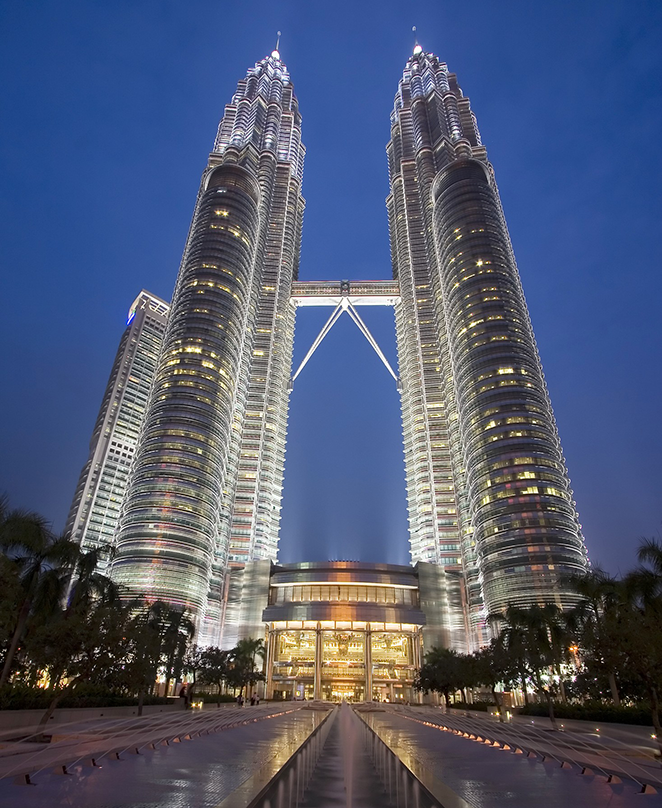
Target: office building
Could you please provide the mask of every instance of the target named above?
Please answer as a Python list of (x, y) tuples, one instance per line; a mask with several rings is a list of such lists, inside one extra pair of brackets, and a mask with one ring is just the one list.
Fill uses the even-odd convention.
[(417, 45), (405, 68), (391, 118), (391, 139), (387, 148), (391, 191), (387, 201), (394, 276), (399, 283), (400, 300), (396, 313), (412, 560), (439, 564), (450, 570), (463, 569), (466, 586), (468, 624), (472, 645), (485, 639), (485, 616), (513, 604), (524, 607), (549, 601), (566, 608), (577, 601), (562, 576), (586, 570), (587, 558), (559, 438), (495, 180), (470, 104), (445, 64)]
[[(198, 644), (230, 644), (245, 634), (242, 601), (254, 589), (242, 575), (245, 564), (276, 563), (288, 406), (294, 380), (338, 318), (347, 313), (377, 352), (400, 390), (412, 562), (420, 569), (439, 568), (447, 593), (438, 603), (446, 640), (459, 650), (473, 649), (487, 640), (486, 616), (507, 606), (551, 602), (565, 608), (577, 601), (562, 577), (586, 570), (587, 558), (559, 438), (495, 180), (470, 104), (444, 62), (416, 45), (397, 89), (387, 150), (390, 188), (387, 202), (394, 278), (382, 281), (299, 281), (298, 268), (303, 211), (301, 119), (289, 74), (277, 50), (249, 70), (224, 113), (203, 175), (120, 521), (111, 575), (131, 592), (185, 607), (196, 622)], [(331, 306), (332, 314), (295, 374), (291, 367), (296, 309), (303, 305)], [(394, 307), (399, 370), (394, 372), (357, 312), (364, 304)], [(291, 620), (261, 617), (254, 609), (254, 628)]]
[(165, 301), (143, 290), (134, 301), (129, 311), (126, 327), (122, 335), (92, 435), (88, 458), (82, 470), (66, 524), (66, 532), (81, 545), (83, 551), (99, 550), (98, 572), (105, 573), (114, 543), (119, 514), (146, 407), (167, 318), (169, 306)]
[(284, 459), (286, 415), (294, 320), (289, 291), (297, 273), (304, 202), (301, 193), (304, 154), (297, 101), (285, 66), (276, 50), (247, 73), (225, 110), (202, 180), (177, 281), (152, 396), (123, 511), (111, 576), (131, 591), (186, 607), (195, 621), (200, 644), (218, 642), (223, 609), (223, 594), (228, 568), (252, 558), (275, 558)]

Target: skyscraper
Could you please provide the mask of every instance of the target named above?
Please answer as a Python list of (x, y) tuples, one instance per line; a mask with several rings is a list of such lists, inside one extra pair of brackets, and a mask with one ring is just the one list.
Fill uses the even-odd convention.
[(169, 306), (165, 301), (143, 290), (134, 301), (129, 311), (126, 327), (121, 338), (91, 439), (89, 455), (81, 473), (65, 529), (81, 546), (84, 551), (101, 549), (98, 570), (105, 573), (115, 536), (121, 504), (126, 490), (127, 481), (142, 423), (167, 317)]
[(285, 66), (276, 50), (247, 73), (225, 111), (202, 180), (172, 302), (171, 311), (123, 511), (112, 573), (115, 580), (133, 591), (186, 607), (196, 622), (199, 642), (216, 642), (220, 629), (224, 577), (230, 564), (253, 558), (275, 558), (280, 507), (290, 360), (295, 316), (290, 306), (290, 287), (297, 274), (304, 203), (301, 194), (304, 153), (297, 101)]
[(470, 104), (446, 65), (417, 45), (405, 68), (395, 99), (388, 156), (391, 192), (387, 201), (394, 275), (399, 283), (401, 299), (396, 314), (412, 561), (428, 561), (464, 571), (470, 620), (475, 636), (486, 614), (513, 604), (524, 606), (549, 600), (566, 607), (575, 601), (560, 576), (586, 569), (586, 554), (555, 422), (495, 180)]
[[(391, 305), (395, 310), (412, 562), (438, 565), (445, 569), (443, 623), (457, 648), (477, 646), (486, 638), (485, 617), (512, 604), (522, 606), (552, 601), (565, 608), (575, 601), (561, 576), (586, 569), (586, 554), (557, 430), (492, 169), (469, 104), (446, 65), (417, 45), (408, 61), (396, 95), (387, 150), (391, 191), (387, 199), (394, 281), (297, 282), (304, 201), (301, 194), (304, 155), (298, 106), (287, 70), (276, 50), (249, 70), (224, 113), (201, 183), (158, 361), (153, 344), (154, 380), (144, 418), (121, 514), (111, 575), (131, 592), (185, 607), (196, 621), (199, 644), (219, 641), (234, 568), (230, 615), (240, 612), (241, 569), (246, 562), (276, 561), (296, 307), (303, 305), (333, 306), (334, 310), (301, 366), (340, 316), (346, 311), (396, 377), (355, 308), (364, 305)], [(88, 546), (101, 542), (102, 531), (89, 516), (101, 466), (95, 447), (114, 408), (115, 384), (125, 380), (121, 345), (72, 512), (71, 525), (90, 524)], [(115, 437), (107, 452), (126, 479), (129, 455)], [(103, 538), (112, 537), (120, 491), (113, 494), (113, 517), (104, 523)], [(99, 486), (99, 504), (110, 487)]]

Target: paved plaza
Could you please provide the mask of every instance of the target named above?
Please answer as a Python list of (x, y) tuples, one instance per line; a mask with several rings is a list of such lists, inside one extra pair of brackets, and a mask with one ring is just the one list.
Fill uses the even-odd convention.
[[(319, 723), (325, 713), (306, 704), (289, 704), (240, 709), (230, 707), (186, 716), (182, 714), (118, 722), (110, 719), (70, 725), (62, 729), (53, 744), (29, 744), (23, 749), (6, 745), (0, 751), (0, 774), (9, 775), (0, 780), (0, 808), (192, 808), (217, 808), (230, 794), (250, 793), (252, 780), (272, 777)], [(662, 808), (662, 794), (639, 794), (636, 784), (624, 777), (622, 783), (608, 784), (605, 777), (581, 775), (578, 768), (562, 769), (557, 761), (547, 762), (483, 744), (422, 723), (426, 710), (399, 711), (389, 707), (369, 709), (368, 722), (405, 763), (422, 768), (439, 786), (436, 793), (443, 795), (441, 808), (567, 808), (571, 806), (598, 808)], [(300, 808), (380, 808), (390, 803), (355, 726), (359, 719), (344, 708), (336, 715)], [(15, 782), (15, 772), (30, 770), (32, 785)], [(120, 730), (124, 733), (119, 760), (112, 751), (119, 748), (116, 738)], [(170, 742), (147, 743), (147, 737), (170, 736)], [(127, 737), (140, 738), (140, 743), (126, 744)], [(173, 740), (176, 726), (187, 728)], [(66, 775), (60, 765), (67, 758)]]
[[(460, 798), (456, 806), (467, 805), (475, 808), (585, 808), (662, 808), (662, 794), (639, 794), (634, 783), (608, 784), (604, 777), (582, 776), (577, 769), (561, 769), (557, 762), (547, 763), (481, 744), (408, 719), (394, 712), (373, 713), (376, 729), (392, 748), (416, 759), (432, 774)], [(456, 808), (450, 804), (443, 808)]]
[[(298, 746), (309, 735), (319, 715), (310, 710), (301, 709), (272, 718), (263, 713), (260, 720), (165, 746), (158, 744), (154, 750), (143, 748), (140, 754), (123, 753), (120, 760), (104, 757), (96, 768), (83, 761), (68, 769), (69, 775), (55, 774), (52, 766), (32, 776), (34, 785), (18, 785), (11, 779), (0, 780), (0, 808), (53, 808), (61, 806), (78, 808), (213, 808), (248, 779), (260, 768), (285, 750)], [(250, 708), (244, 708), (247, 721), (259, 715)]]

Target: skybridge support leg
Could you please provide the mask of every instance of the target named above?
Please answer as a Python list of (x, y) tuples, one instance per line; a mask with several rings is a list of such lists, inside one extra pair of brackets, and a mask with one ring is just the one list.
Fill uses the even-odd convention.
[(348, 298), (343, 297), (319, 333), (314, 342), (290, 380), (289, 386), (292, 390), (294, 382), (326, 336), (342, 314), (346, 311), (364, 336), (397, 384), (398, 389), (400, 389), (400, 381), (371, 333)]

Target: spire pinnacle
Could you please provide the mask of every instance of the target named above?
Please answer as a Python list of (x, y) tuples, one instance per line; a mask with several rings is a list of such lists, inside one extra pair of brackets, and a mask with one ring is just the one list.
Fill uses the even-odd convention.
[(281, 35), (281, 31), (277, 31), (277, 39), (276, 46), (274, 50), (271, 54), (272, 57), (277, 60), (280, 60), (279, 45)]
[(414, 38), (415, 46), (414, 44), (413, 55), (417, 55), (422, 52), (422, 48), (418, 42), (418, 39), (416, 34), (417, 28), (416, 26), (412, 26), (412, 31), (414, 34)]

